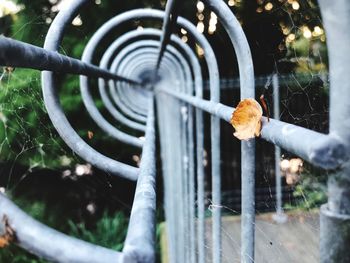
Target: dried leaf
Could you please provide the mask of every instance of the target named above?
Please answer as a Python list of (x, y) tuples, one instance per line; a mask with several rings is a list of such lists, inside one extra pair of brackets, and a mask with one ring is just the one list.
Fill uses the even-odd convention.
[(259, 103), (255, 99), (249, 98), (241, 101), (233, 113), (230, 122), (235, 129), (234, 136), (241, 140), (247, 140), (255, 137), (260, 135), (261, 127), (262, 109)]
[(6, 215), (4, 215), (2, 220), (5, 226), (5, 232), (4, 234), (0, 236), (0, 248), (2, 248), (7, 247), (10, 243), (16, 239), (16, 234), (14, 230), (11, 227), (9, 223), (8, 219)]
[(88, 131), (88, 138), (91, 140), (93, 138), (94, 134), (92, 131)]

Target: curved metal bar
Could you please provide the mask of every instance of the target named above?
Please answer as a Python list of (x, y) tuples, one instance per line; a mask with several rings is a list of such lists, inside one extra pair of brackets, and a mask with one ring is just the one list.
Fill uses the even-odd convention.
[[(88, 112), (97, 125), (111, 137), (128, 144), (138, 147), (142, 147), (143, 141), (136, 137), (123, 132), (118, 129), (108, 122), (104, 117), (99, 111), (96, 106), (94, 101), (89, 91), (88, 83), (88, 79), (84, 77), (80, 82), (80, 89), (84, 104)], [(83, 78), (82, 76), (79, 78)]]
[[(211, 47), (205, 37), (198, 32), (195, 26), (185, 19), (181, 17), (178, 17), (177, 24), (187, 30), (189, 34), (193, 36), (194, 38), (199, 44), (203, 49), (205, 53), (205, 57), (208, 67), (209, 71), (211, 94), (213, 97), (213, 99), (218, 99), (219, 95), (217, 91), (219, 90), (219, 78), (216, 60), (215, 55)], [(212, 175), (215, 176), (215, 195), (216, 199), (212, 201), (216, 202), (220, 194), (220, 168), (218, 167), (220, 158), (218, 155), (219, 140), (219, 136), (215, 137), (215, 133), (220, 132), (216, 128), (213, 134), (213, 138), (215, 146), (211, 148), (215, 151), (212, 161)], [(131, 11), (127, 12), (130, 17), (149, 18), (157, 19), (161, 19), (163, 12), (155, 10), (142, 10), (138, 9)], [(215, 240), (216, 244), (220, 244), (220, 210), (219, 206), (214, 206), (213, 214), (215, 214), (214, 218), (215, 224), (213, 231), (215, 231)], [(199, 258), (204, 259), (205, 257), (205, 250), (202, 245), (199, 251)], [(204, 223), (204, 218), (198, 224), (202, 226), (201, 229), (205, 228)], [(217, 258), (221, 250), (219, 248), (218, 252), (214, 252)], [(199, 240), (204, 234), (201, 230)], [(199, 213), (200, 215), (204, 215), (204, 211)], [(199, 186), (204, 187), (204, 184)], [(214, 121), (218, 123), (218, 120)], [(218, 129), (219, 125), (216, 126)], [(199, 191), (203, 192), (202, 190)]]
[[(72, 150), (88, 162), (102, 170), (112, 174), (118, 175), (127, 179), (136, 180), (138, 173), (138, 169), (129, 165), (116, 161), (101, 154), (84, 142), (74, 130), (69, 123), (63, 112), (62, 108), (59, 102), (55, 80), (52, 72), (43, 71), (42, 76), (42, 81), (44, 100), (49, 116), (54, 126), (62, 138)], [(72, 2), (59, 12), (50, 27), (46, 36), (44, 48), (53, 51), (57, 51), (62, 38), (65, 25), (67, 24), (73, 19), (79, 8), (86, 0), (78, 0), (73, 2)]]
[[(241, 261), (245, 263), (254, 262), (255, 230), (255, 148), (255, 140), (242, 141), (241, 150), (242, 156), (241, 160), (242, 196), (241, 202), (242, 204), (241, 239)], [(239, 70), (240, 82), (241, 99), (255, 97), (254, 72), (253, 63), (249, 46), (247, 40), (240, 24), (228, 6), (223, 2), (219, 0), (205, 0), (210, 9), (214, 11), (230, 37), (232, 43), (237, 57)]]
[[(112, 56), (120, 47), (122, 45), (134, 38), (139, 38), (143, 36), (143, 33), (138, 30), (133, 30), (135, 31), (128, 32), (118, 38), (111, 44), (103, 55), (100, 64), (101, 68), (107, 69)], [(101, 97), (106, 107), (109, 111), (115, 118), (131, 127), (140, 128), (144, 129), (145, 126), (137, 123), (128, 119), (116, 109), (109, 97), (106, 91), (106, 83), (103, 79), (99, 79), (99, 89)]]
[[(213, 258), (213, 262), (216, 263), (221, 262), (221, 210), (220, 206), (221, 202), (221, 182), (220, 159), (220, 120), (214, 116), (211, 116), (211, 153), (212, 195), (213, 209), (212, 207), (213, 221), (213, 246), (212, 250)], [(210, 94), (210, 100), (218, 103), (220, 99), (219, 74), (215, 55), (210, 45), (203, 35), (199, 34), (194, 25), (193, 25), (184, 19), (180, 17), (178, 19), (178, 24), (188, 31), (189, 33), (193, 35), (199, 44), (203, 49), (205, 54), (205, 58), (207, 62), (209, 72)]]
[(3, 233), (7, 231), (5, 227), (10, 227), (15, 233), (15, 240), (16, 244), (33, 254), (51, 261), (60, 262), (84, 262), (88, 263), (93, 262), (99, 262), (103, 263), (108, 262), (122, 262), (123, 258), (123, 254), (119, 252), (89, 243), (69, 236), (59, 232), (35, 220), (24, 212), (2, 194), (0, 192), (0, 218), (2, 219), (0, 222), (0, 229)]
[[(139, 63), (141, 59), (140, 56), (144, 57), (144, 52), (143, 52), (137, 51), (139, 52), (134, 52), (131, 57), (132, 58), (136, 59), (137, 63)], [(114, 98), (117, 96), (119, 97), (123, 96), (124, 98), (128, 96), (129, 95), (122, 95), (118, 96), (116, 91), (115, 89), (111, 89), (111, 93)], [(135, 64), (134, 64), (135, 65), (134, 67), (130, 67), (128, 68), (129, 72), (135, 73), (137, 72), (133, 72), (133, 69), (137, 67), (138, 69), (139, 67)], [(132, 47), (131, 51), (137, 50), (133, 48)], [(168, 63), (170, 63), (169, 68), (171, 68), (171, 62)], [(152, 51), (150, 48), (149, 51)], [(151, 57), (154, 59), (154, 56)], [(155, 54), (154, 51), (153, 54)], [(127, 57), (130, 58), (130, 57), (131, 56)], [(149, 66), (152, 67), (152, 65)], [(121, 92), (120, 89), (119, 92)], [(175, 79), (177, 78), (172, 78)]]
[(125, 43), (129, 42), (133, 39), (143, 38), (148, 37), (160, 37), (161, 35), (161, 31), (153, 29), (147, 28), (141, 31), (139, 30), (135, 30), (127, 33), (118, 38), (108, 49), (104, 55), (103, 59), (107, 59), (107, 58), (112, 56), (121, 45), (125, 45)]
[[(118, 66), (120, 62), (121, 64), (121, 59), (123, 59), (126, 55), (128, 53), (133, 51), (139, 47), (140, 43), (146, 43), (147, 40), (142, 40), (144, 41), (139, 41), (135, 43), (128, 45), (126, 48), (119, 52), (119, 53), (115, 58), (112, 64), (111, 69), (114, 72), (121, 72), (119, 71), (118, 70)], [(122, 96), (122, 94), (121, 94), (118, 96), (117, 90), (119, 90), (119, 92), (122, 92), (121, 88), (113, 89), (111, 86), (110, 91), (114, 98), (119, 97), (117, 98), (122, 98), (122, 97), (126, 98), (126, 96)], [(127, 104), (130, 108), (131, 104), (132, 106), (131, 102), (126, 101), (125, 103), (124, 101), (125, 107)], [(154, 43), (153, 46), (157, 46), (157, 42), (153, 41), (148, 43)], [(137, 53), (141, 55), (143, 53)], [(147, 41), (151, 41), (153, 40), (149, 40)]]

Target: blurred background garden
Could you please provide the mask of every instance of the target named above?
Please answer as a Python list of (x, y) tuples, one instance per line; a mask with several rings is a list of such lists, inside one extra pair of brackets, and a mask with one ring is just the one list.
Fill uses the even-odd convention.
[[(2, 68), (0, 74), (0, 191), (8, 196), (25, 211), (40, 221), (60, 231), (103, 246), (121, 250), (125, 236), (135, 188), (135, 183), (102, 172), (83, 161), (66, 146), (52, 125), (46, 112), (41, 91), (40, 72), (32, 70)], [(272, 100), (272, 75), (276, 73), (280, 80), (280, 92), (281, 120), (323, 132), (328, 132), (328, 84), (326, 39), (316, 0), (225, 0), (242, 25), (251, 48), (257, 85), (257, 94), (263, 94), (271, 106)], [(0, 34), (42, 47), (47, 31), (55, 16), (68, 0), (0, 0)], [(112, 140), (99, 129), (86, 112), (80, 94), (78, 76), (62, 75), (60, 97), (65, 113), (78, 134), (95, 148), (108, 156), (132, 165), (138, 165), (140, 158), (139, 150)], [(239, 100), (239, 91), (237, 87), (238, 69), (228, 37), (214, 14), (210, 12), (203, 2), (186, 0), (179, 13), (197, 25), (198, 32), (205, 34), (212, 46), (218, 59), (223, 92), (221, 100), (225, 105), (235, 106)], [(68, 28), (59, 52), (79, 59), (92, 34), (106, 21), (121, 12), (136, 8), (149, 8), (164, 9), (166, 0), (140, 0), (118, 1), (97, 0), (89, 2)], [(292, 177), (283, 179), (283, 208), (313, 209), (326, 201), (325, 188), (326, 173), (302, 162)], [(223, 205), (230, 208), (227, 213), (240, 210), (240, 188), (239, 141), (232, 138), (232, 127), (223, 126), (221, 169), (223, 173)], [(275, 210), (273, 145), (259, 141), (256, 149), (262, 153), (257, 160), (257, 213)], [(13, 245), (0, 250), (0, 262), (46, 262)], [(194, 49), (203, 63), (203, 52), (182, 29), (177, 34)], [(159, 223), (164, 221), (162, 206), (162, 181), (158, 175), (158, 208), (157, 219)], [(126, 26), (137, 28), (147, 27), (147, 23), (136, 21)], [(290, 165), (289, 160), (296, 157), (283, 151), (284, 165)], [(102, 112), (106, 111), (97, 97), (96, 102)], [(210, 181), (205, 187), (210, 190)], [(208, 204), (211, 197), (208, 190)], [(155, 27), (162, 28), (160, 23)], [(231, 153), (237, 153), (234, 158)], [(205, 168), (210, 170), (210, 164)]]

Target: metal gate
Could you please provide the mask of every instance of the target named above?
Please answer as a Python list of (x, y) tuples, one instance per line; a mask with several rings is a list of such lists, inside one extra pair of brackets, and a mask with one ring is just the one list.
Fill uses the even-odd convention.
[[(214, 52), (205, 37), (197, 31), (196, 27), (178, 13), (180, 1), (168, 0), (165, 11), (146, 9), (131, 10), (112, 18), (97, 30), (86, 46), (81, 60), (62, 55), (58, 51), (66, 27), (88, 0), (75, 0), (59, 12), (51, 25), (43, 48), (0, 36), (0, 66), (31, 68), (42, 71), (42, 87), (46, 108), (53, 124), (62, 138), (74, 152), (93, 165), (111, 174), (136, 181), (137, 185), (124, 250), (120, 252), (97, 246), (62, 234), (36, 221), (27, 215), (0, 193), (0, 227), (4, 233), (9, 227), (15, 231), (17, 244), (32, 253), (50, 260), (62, 262), (155, 262), (156, 162), (156, 123), (159, 130), (160, 151), (169, 247), (170, 262), (206, 262), (205, 242), (204, 189), (203, 114), (210, 114), (212, 202), (212, 262), (221, 263), (221, 240), (220, 121), (230, 122), (234, 108), (220, 104), (219, 72)], [(330, 65), (330, 134), (323, 134), (276, 120), (262, 120), (261, 138), (298, 155), (315, 166), (331, 170), (328, 187), (328, 203), (321, 207), (321, 225), (320, 248), (322, 262), (350, 262), (348, 248), (350, 244), (350, 120), (350, 85), (348, 80), (350, 59), (350, 4), (344, 0), (331, 1), (319, 0), (327, 35)], [(142, 148), (142, 159), (139, 169), (106, 157), (89, 146), (74, 130), (65, 116), (58, 97), (59, 89), (55, 77), (56, 72), (80, 75), (80, 89), (86, 109), (100, 128), (113, 138), (130, 145)], [(255, 139), (241, 142), (242, 211), (241, 262), (254, 262), (255, 180), (255, 153)], [(217, 17), (228, 33), (236, 54), (239, 66), (241, 99), (255, 97), (254, 72), (249, 46), (240, 24), (222, 0), (205, 0), (206, 4)], [(97, 48), (106, 34), (127, 22), (135, 20), (163, 20), (163, 30), (148, 28), (127, 32), (110, 44), (97, 65), (92, 63)], [(203, 99), (203, 87), (202, 70), (197, 57), (191, 48), (172, 32), (177, 28), (183, 28), (203, 51), (209, 76), (210, 100)], [(117, 121), (135, 130), (145, 132), (144, 138), (139, 138), (121, 131), (106, 120), (98, 110), (91, 95), (92, 81), (97, 79), (101, 97), (105, 106)]]

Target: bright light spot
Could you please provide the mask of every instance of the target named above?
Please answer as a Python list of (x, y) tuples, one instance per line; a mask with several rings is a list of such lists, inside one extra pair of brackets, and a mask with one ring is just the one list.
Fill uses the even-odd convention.
[(303, 36), (308, 39), (312, 37), (312, 33), (308, 27), (306, 26), (304, 26), (302, 30), (303, 32)]
[(64, 170), (62, 173), (62, 178), (65, 178), (71, 176), (72, 174), (71, 170)]
[(204, 51), (200, 46), (196, 44), (196, 50), (199, 57), (203, 57), (204, 53)]
[(201, 13), (197, 15), (198, 19), (201, 21), (205, 20), (204, 19), (204, 15)]
[(83, 166), (84, 165), (78, 165), (75, 170), (75, 172), (78, 176), (82, 176), (84, 174), (85, 170)]
[(185, 29), (181, 28), (181, 33), (185, 35), (187, 34), (187, 31)]
[(75, 169), (75, 173), (77, 176), (90, 175), (92, 174), (92, 166), (89, 164), (79, 164), (77, 165), (76, 165)]
[(197, 3), (197, 9), (199, 12), (203, 12), (205, 7), (203, 2), (199, 1)]
[(86, 210), (91, 214), (94, 214), (96, 211), (96, 205), (94, 203), (90, 203), (86, 206)]
[(300, 4), (296, 1), (293, 1), (292, 3), (292, 7), (294, 10), (298, 10), (300, 8)]
[(134, 162), (135, 160), (135, 162), (139, 168), (140, 165), (140, 163), (141, 159), (140, 156), (136, 155), (133, 155), (132, 158)]
[(101, 4), (101, 0), (95, 0), (95, 4), (100, 5)]
[(274, 5), (270, 2), (266, 4), (264, 8), (266, 8), (264, 9), (268, 11), (272, 10), (273, 6)]
[(234, 6), (235, 5), (235, 1), (233, 0), (229, 0), (228, 3), (229, 6)]
[(60, 157), (60, 162), (61, 166), (68, 166), (70, 165), (72, 160), (68, 157), (65, 155), (61, 156)]
[(326, 38), (325, 35), (322, 35), (320, 38), (321, 41), (324, 42), (325, 42)]
[(81, 26), (83, 23), (80, 16), (79, 15), (73, 19), (72, 24), (72, 25), (77, 26)]
[(8, 15), (15, 14), (22, 10), (24, 7), (25, 6), (19, 5), (18, 6), (15, 2), (7, 0), (0, 0), (0, 17), (2, 17)]
[(51, 24), (52, 20), (50, 17), (47, 17), (45, 20), (46, 24)]
[(203, 33), (205, 28), (204, 25), (205, 24), (201, 21), (199, 22), (198, 22), (197, 26), (197, 30), (201, 33)]
[(140, 136), (139, 138), (141, 141), (145, 141), (145, 137), (144, 136)]
[(140, 157), (137, 155), (133, 155), (132, 157), (133, 161), (138, 162), (140, 161)]
[(211, 15), (211, 19), (216, 20), (217, 20), (217, 15), (213, 12), (211, 12), (210, 17)]
[(184, 43), (186, 43), (188, 41), (188, 37), (184, 35), (185, 36), (181, 36), (183, 37), (181, 38)]
[(138, 26), (137, 29), (137, 30), (142, 31), (144, 28), (142, 26)]
[(313, 36), (319, 36), (323, 34), (324, 33), (323, 29), (318, 26), (315, 26), (314, 29), (313, 34), (312, 32)]
[(294, 35), (296, 34), (291, 33), (293, 34), (289, 34), (287, 37), (287, 42), (291, 42), (294, 41), (296, 36)]
[(0, 193), (4, 194), (5, 192), (5, 188), (4, 187), (0, 187)]
[(289, 168), (290, 167), (289, 160), (285, 159), (283, 159), (280, 163), (280, 167), (282, 171), (287, 171)]
[(209, 34), (213, 34), (216, 30), (216, 25), (215, 24), (213, 25), (209, 25), (208, 32)]
[(298, 158), (292, 158), (291, 160), (290, 158), (289, 165), (289, 171), (292, 173), (300, 173), (302, 171), (303, 163), (302, 159)]

